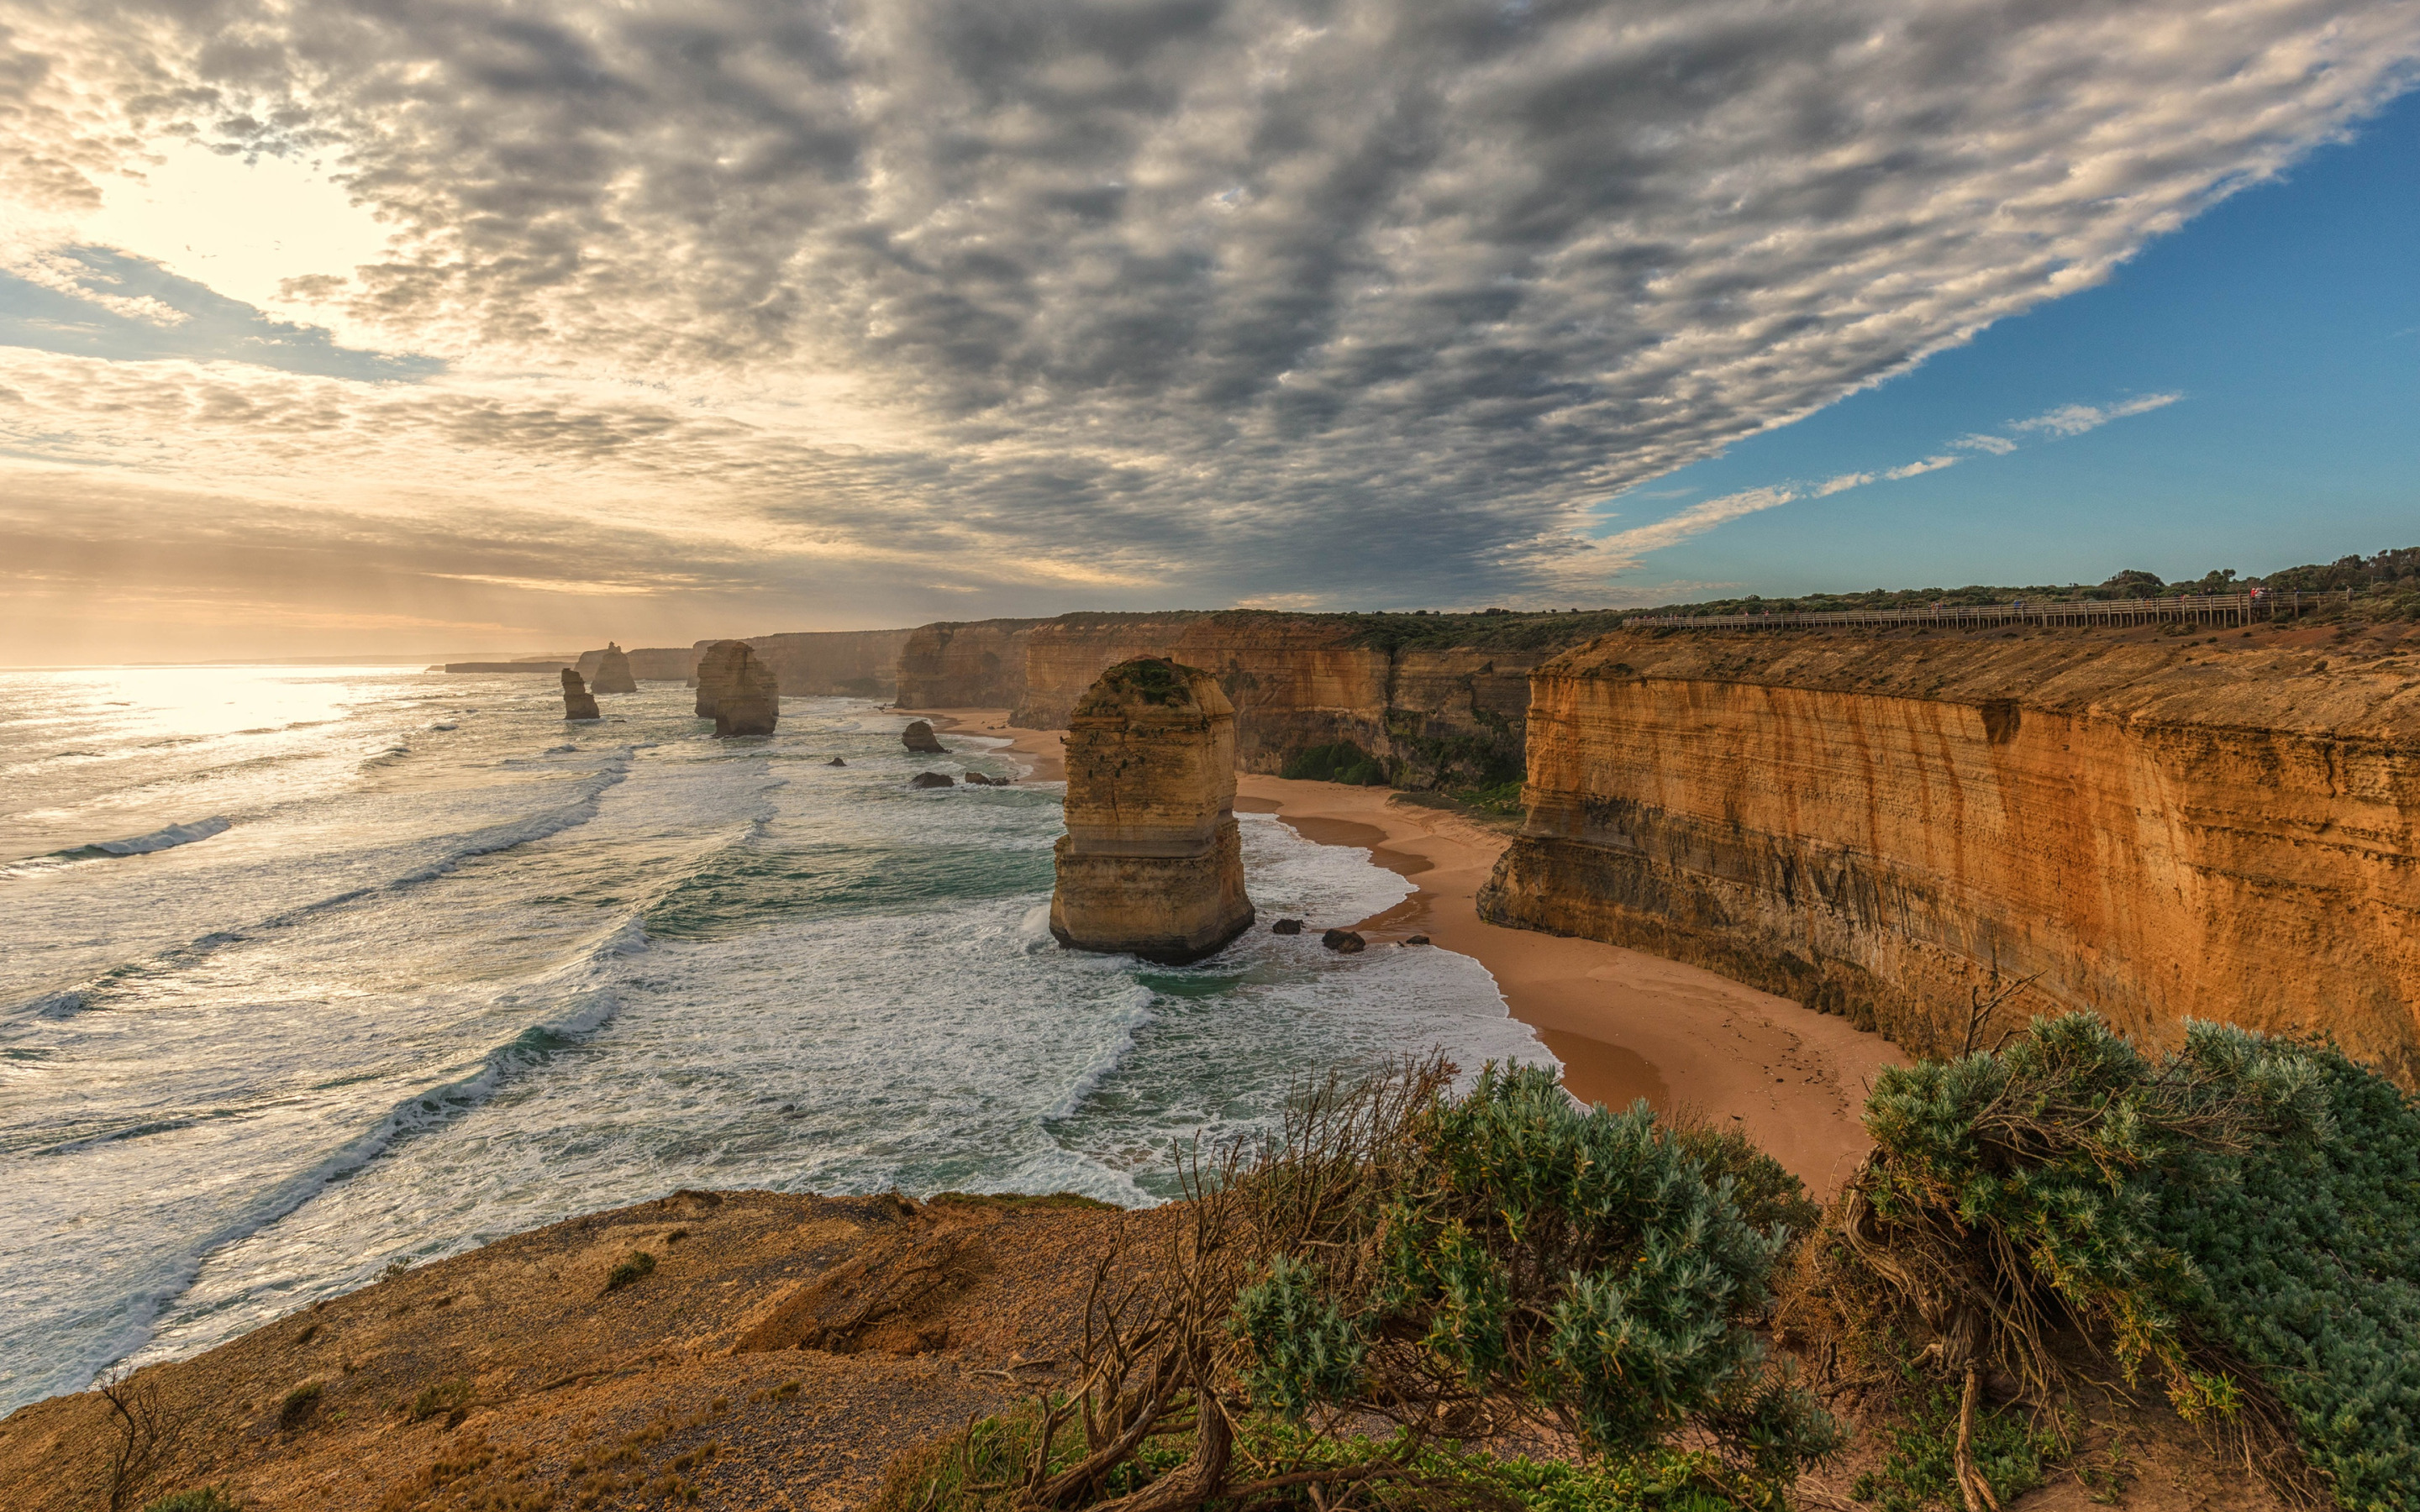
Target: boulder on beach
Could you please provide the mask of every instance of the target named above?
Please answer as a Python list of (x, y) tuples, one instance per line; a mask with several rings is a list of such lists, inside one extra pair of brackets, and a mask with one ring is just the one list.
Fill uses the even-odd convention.
[(710, 646), (699, 665), (699, 691), (696, 706), (699, 717), (714, 718), (716, 739), (771, 734), (779, 717), (779, 692), (774, 673), (744, 640), (726, 640)]
[(909, 752), (920, 754), (943, 754), (948, 750), (939, 740), (930, 723), (923, 720), (917, 720), (908, 725), (901, 733), (903, 744)]
[(588, 689), (578, 672), (567, 667), (561, 671), (562, 690), (565, 701), (566, 720), (595, 720), (602, 717), (594, 695)]
[(1358, 933), (1351, 931), (1330, 928), (1323, 934), (1322, 943), (1326, 949), (1342, 953), (1359, 953), (1365, 949), (1367, 943), (1364, 937)]
[(951, 788), (957, 784), (946, 774), (927, 771), (917, 774), (908, 781), (911, 787), (921, 789)]
[(592, 687), (592, 692), (605, 694), (636, 693), (638, 689), (627, 654), (616, 644), (611, 641), (602, 654)]
[(1288, 918), (1278, 920), (1272, 927), (1272, 933), (1282, 935), (1299, 935), (1304, 930), (1304, 920)]
[(1214, 954), (1252, 924), (1255, 912), (1244, 887), (1239, 831), (1233, 809), (1235, 793), (1235, 714), (1212, 673), (1156, 657), (1140, 657), (1109, 668), (1075, 706), (1066, 739), (1066, 833), (1058, 841), (1050, 930), (1065, 948), (1136, 955), (1157, 964), (1183, 964)]
[(1407, 937), (1403, 943), (1407, 946), (1421, 945), (1428, 945), (1432, 943), (1430, 937), (1424, 933), (1416, 933)]

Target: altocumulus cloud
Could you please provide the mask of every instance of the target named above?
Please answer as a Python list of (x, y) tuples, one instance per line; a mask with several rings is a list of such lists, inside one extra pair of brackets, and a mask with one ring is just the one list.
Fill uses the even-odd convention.
[[(152, 530), (171, 536), (194, 498), (243, 496), (296, 532), (322, 506), (332, 538), (363, 539), (353, 521), (510, 517), (514, 544), (488, 566), (411, 536), (430, 572), (543, 585), (545, 523), (647, 531), (667, 570), (724, 582), (754, 559), (800, 594), (843, 579), (990, 610), (1111, 602), (1448, 602), (1575, 593), (1617, 558), (1583, 535), (1590, 504), (1888, 374), (2001, 316), (2096, 282), (2134, 249), (2232, 189), (2273, 173), (2409, 83), (2420, 12), (2403, 0), (2140, 0), (2139, 4), (1822, 0), (1404, 5), (1398, 0), (841, 0), (765, 6), (719, 0), (14, 2), (0, 5), (0, 71), (16, 94), (6, 195), (28, 217), (68, 226), (162, 140), (322, 159), (393, 233), (384, 256), (354, 268), (298, 269), (279, 315), (427, 364), (422, 381), (273, 372), (238, 361), (119, 360), (21, 347), (0, 355), (0, 440), (40, 510), (101, 472), (117, 501), (157, 490)], [(1713, 503), (1622, 546), (1630, 554), (1779, 501), (1780, 490)], [(23, 278), (58, 268), (59, 248), (22, 237), (5, 251)], [(2094, 425), (2124, 410), (2042, 418), (2040, 434)]]

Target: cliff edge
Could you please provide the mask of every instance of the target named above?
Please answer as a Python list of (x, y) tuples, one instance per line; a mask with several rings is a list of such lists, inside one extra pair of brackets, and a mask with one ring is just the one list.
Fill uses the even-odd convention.
[(1957, 1048), (1972, 996), (2022, 983), (1995, 1025), (2059, 1008), (2092, 1008), (2127, 1033), (2159, 1037), (2188, 1017), (2219, 1018), (2275, 1033), (2325, 1032), (2409, 1088), (2420, 1069), (2420, 634), (2315, 626), (2179, 637), (2151, 630), (2018, 634), (1615, 633), (1548, 662), (1532, 678), (1525, 826), (1479, 898), (1490, 921), (1604, 940), (1689, 962), (1878, 1029), (1917, 1053)]

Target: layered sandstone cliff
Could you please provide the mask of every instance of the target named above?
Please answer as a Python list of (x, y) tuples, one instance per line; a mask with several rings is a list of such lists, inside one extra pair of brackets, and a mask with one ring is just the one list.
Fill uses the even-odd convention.
[(772, 734), (779, 717), (779, 689), (776, 678), (745, 640), (723, 640), (710, 645), (700, 661), (698, 671), (699, 684), (694, 708), (698, 717), (714, 718), (716, 738)]
[(1027, 639), (1034, 626), (1048, 622), (1027, 619), (1001, 619), (977, 622), (944, 622), (925, 625), (909, 632), (897, 659), (895, 681), (897, 704), (907, 708), (1011, 707), (1021, 702), (1025, 688)]
[[(629, 676), (637, 681), (686, 681), (693, 676), (705, 642), (698, 648), (636, 648), (619, 654), (625, 658)], [(603, 672), (608, 652), (619, 649), (611, 647), (582, 653), (575, 665), (584, 679), (596, 680)], [(616, 691), (600, 687), (598, 691)]]
[(1167, 964), (1196, 961), (1221, 949), (1252, 923), (1255, 913), (1244, 887), (1238, 827), (1233, 810), (1235, 792), (1234, 712), (1214, 678), (1201, 670), (1143, 657), (1106, 670), (1072, 712), (1066, 744), (1065, 834), (1058, 841), (1050, 929), (1063, 945), (1077, 949), (1134, 954)]
[(1275, 773), (1305, 749), (1348, 742), (1381, 761), (1400, 785), (1426, 787), (1501, 780), (1519, 774), (1528, 672), (1580, 635), (1582, 616), (1455, 617), (1470, 625), (1547, 626), (1537, 646), (1453, 645), (1450, 630), (1409, 644), (1388, 624), (1415, 623), (1412, 616), (1304, 615), (1238, 610), (1150, 614), (1071, 614), (1046, 621), (994, 621), (925, 626), (915, 632), (902, 656), (898, 701), (906, 707), (1010, 707), (1014, 723), (1030, 728), (1066, 729), (1076, 703), (1105, 668), (1139, 656), (1161, 657), (1205, 669), (1215, 675), (1236, 710), (1237, 756), (1243, 770)]
[(2278, 1031), (2322, 1031), (2410, 1085), (2420, 1066), (2420, 666), (2389, 630), (2348, 643), (2319, 628), (2179, 640), (2147, 632), (2055, 631), (2024, 636), (1626, 633), (1599, 640), (1540, 669), (1528, 717), (1528, 822), (1480, 899), (1493, 921), (1597, 938), (1682, 959), (1857, 1020), (1921, 1051), (1953, 1044), (1974, 992), (2024, 981), (2001, 1023), (2056, 1007), (2094, 1008), (2126, 1031), (2154, 1036), (2193, 1016)]
[(907, 629), (787, 633), (745, 638), (759, 658), (772, 671), (783, 691), (794, 696), (846, 696), (890, 698), (896, 692), (898, 664), (912, 632)]

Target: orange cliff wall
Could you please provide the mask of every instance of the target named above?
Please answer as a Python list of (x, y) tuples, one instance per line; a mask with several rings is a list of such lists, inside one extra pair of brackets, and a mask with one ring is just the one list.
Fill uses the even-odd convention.
[(2315, 628), (2186, 643), (2144, 632), (2055, 631), (2015, 638), (1623, 632), (1563, 655), (1536, 673), (1528, 723), (1528, 822), (1481, 895), (1481, 915), (1497, 922), (1602, 939), (1695, 963), (1880, 1029), (1916, 1052), (1956, 1047), (1972, 988), (2033, 977), (1994, 1024), (2064, 1007), (2094, 1008), (2126, 1032), (2157, 1037), (2186, 1017), (2217, 1018), (2269, 1031), (2322, 1031), (2411, 1087), (2420, 1073), (2420, 666), (2388, 632), (2346, 644)]
[(898, 656), (895, 675), (897, 705), (909, 709), (1001, 708), (1016, 706), (1025, 690), (1026, 639), (1033, 626), (1047, 622), (1029, 619), (1000, 619), (977, 622), (946, 622), (922, 625), (909, 633)]
[(913, 631), (906, 629), (861, 631), (780, 633), (747, 638), (747, 643), (774, 673), (781, 693), (785, 696), (843, 695), (889, 698), (894, 693), (898, 661)]
[(1401, 763), (1399, 780), (1422, 787), (1435, 780), (1444, 742), (1489, 742), (1517, 764), (1528, 673), (1549, 652), (1406, 648), (1362, 644), (1364, 627), (1346, 619), (1249, 611), (1152, 615), (1067, 615), (1026, 631), (1024, 682), (1012, 722), (1031, 728), (1065, 728), (1075, 703), (1105, 668), (1137, 656), (1160, 656), (1212, 671), (1236, 708), (1236, 755), (1242, 770), (1273, 773), (1305, 748), (1345, 741)]

